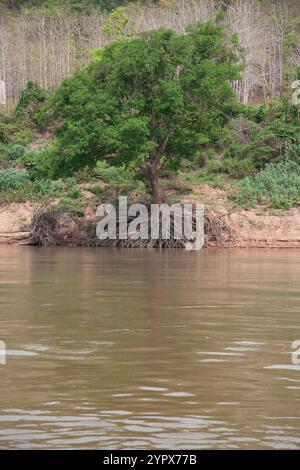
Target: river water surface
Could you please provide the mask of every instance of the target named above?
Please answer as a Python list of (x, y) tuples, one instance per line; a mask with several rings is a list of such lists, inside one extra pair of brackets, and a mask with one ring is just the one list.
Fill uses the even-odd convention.
[(300, 251), (270, 250), (210, 250), (201, 252), (64, 248), (52, 249), (0, 246), (0, 339), (6, 343), (6, 365), (0, 365), (0, 449), (85, 448), (112, 449), (197, 449), (206, 448), (229, 449), (300, 449), (300, 366), (291, 363), (292, 341), (300, 339)]

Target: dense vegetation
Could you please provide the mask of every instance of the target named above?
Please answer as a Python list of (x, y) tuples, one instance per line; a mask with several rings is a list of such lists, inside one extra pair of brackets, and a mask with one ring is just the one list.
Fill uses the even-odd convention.
[(233, 91), (228, 81), (238, 79), (238, 56), (234, 51), (234, 46), (226, 45), (226, 35), (221, 27), (212, 23), (204, 23), (189, 29), (186, 35), (178, 35), (170, 30), (162, 29), (143, 34), (140, 38), (116, 41), (99, 51), (93, 64), (87, 70), (64, 82), (49, 102), (51, 118), (64, 122), (57, 130), (59, 159), (53, 159), (53, 174), (68, 174), (85, 166), (94, 167), (97, 161), (103, 159), (114, 165), (125, 164), (149, 183), (154, 201), (162, 202), (165, 198), (160, 185), (159, 177), (162, 170), (177, 169), (184, 158), (194, 159), (200, 154), (202, 146), (214, 140), (237, 107)]
[[(215, 21), (203, 22), (188, 28), (186, 34), (179, 34), (169, 29), (162, 28), (138, 35), (132, 30), (126, 11), (121, 9), (111, 15), (105, 30), (118, 39), (104, 47), (93, 51), (93, 63), (68, 78), (53, 92), (46, 91), (31, 80), (24, 88), (14, 112), (0, 114), (0, 197), (2, 202), (53, 199), (62, 210), (68, 210), (77, 215), (82, 215), (88, 194), (96, 200), (106, 197), (112, 199), (120, 192), (145, 200), (150, 194), (155, 201), (165, 201), (165, 190), (188, 189), (189, 184), (208, 182), (227, 188), (234, 204), (250, 206), (263, 205), (278, 209), (291, 207), (300, 202), (300, 106), (291, 101), (292, 90), (282, 89), (280, 96), (257, 105), (243, 104), (237, 100), (233, 87), (245, 67), (243, 51), (235, 34), (228, 35), (226, 19), (220, 14)], [(290, 80), (300, 79), (297, 67)]]

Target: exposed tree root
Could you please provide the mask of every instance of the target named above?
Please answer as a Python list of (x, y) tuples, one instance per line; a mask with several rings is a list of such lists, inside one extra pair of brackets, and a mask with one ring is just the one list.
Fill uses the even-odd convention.
[(217, 216), (212, 211), (205, 210), (204, 222), (205, 242), (205, 246), (213, 245), (219, 247), (223, 247), (229, 243), (234, 241), (234, 236), (232, 231), (228, 224), (225, 221), (223, 216)]
[[(90, 246), (128, 248), (168, 248), (189, 249), (195, 240), (190, 236), (176, 237), (176, 226), (173, 214), (171, 214), (170, 229), (170, 238), (166, 239), (162, 237), (161, 228), (157, 239), (152, 239), (148, 236), (151, 232), (151, 220), (149, 217), (148, 226), (148, 231), (147, 236), (135, 240), (129, 233), (127, 239), (120, 238), (120, 231), (121, 221), (117, 218), (116, 231), (116, 239), (109, 239), (101, 240), (97, 237), (96, 230), (98, 220), (76, 219), (69, 217), (69, 227), (62, 223), (61, 219), (63, 215), (50, 208), (50, 204), (45, 205), (40, 205), (35, 211), (32, 218), (30, 237), (26, 240), (26, 244), (30, 244), (42, 246), (68, 245), (79, 246)], [(224, 217), (216, 215), (212, 211), (205, 210), (204, 220), (205, 246), (211, 246), (222, 247), (233, 241), (233, 236), (229, 226), (225, 222)], [(128, 216), (127, 221), (127, 229), (135, 217)], [(192, 229), (195, 230), (196, 226), (196, 221), (193, 215), (192, 224)]]
[(50, 209), (50, 203), (49, 203), (45, 205), (39, 205), (35, 210), (32, 218), (31, 225), (31, 231), (30, 238), (27, 239), (26, 243), (41, 246), (54, 246), (58, 244), (56, 233), (59, 224), (58, 220), (60, 215), (55, 211)]

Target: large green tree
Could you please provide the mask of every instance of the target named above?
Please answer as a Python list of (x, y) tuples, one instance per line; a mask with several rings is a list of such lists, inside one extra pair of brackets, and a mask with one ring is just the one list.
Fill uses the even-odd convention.
[(163, 202), (165, 198), (160, 182), (160, 174), (163, 168), (178, 168), (184, 158), (191, 159), (198, 155), (202, 147), (213, 141), (235, 110), (237, 104), (229, 81), (239, 78), (239, 52), (234, 40), (229, 41), (222, 25), (212, 22), (198, 24), (188, 29), (185, 35), (179, 35), (168, 29), (159, 29), (143, 34), (137, 38), (129, 38), (115, 41), (96, 53), (94, 62), (88, 69), (65, 81), (52, 98), (53, 117), (60, 122), (57, 134), (61, 152), (59, 161), (60, 171), (70, 172), (86, 165), (92, 166), (100, 159), (104, 159), (115, 165), (125, 164), (130, 166), (149, 183), (154, 202)]

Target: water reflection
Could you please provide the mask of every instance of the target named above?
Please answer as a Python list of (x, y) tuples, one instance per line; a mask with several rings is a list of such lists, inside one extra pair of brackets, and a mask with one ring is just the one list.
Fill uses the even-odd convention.
[(300, 252), (279, 250), (261, 251), (250, 250), (193, 252), (86, 249), (34, 249), (27, 247), (0, 247), (0, 338), (6, 342), (8, 353), (6, 366), (0, 366), (0, 448), (7, 448), (179, 448), (300, 448), (299, 366), (291, 364), (291, 343), (300, 337), (299, 294)]

